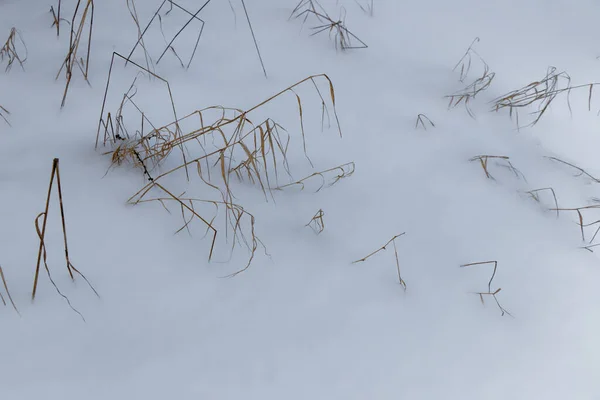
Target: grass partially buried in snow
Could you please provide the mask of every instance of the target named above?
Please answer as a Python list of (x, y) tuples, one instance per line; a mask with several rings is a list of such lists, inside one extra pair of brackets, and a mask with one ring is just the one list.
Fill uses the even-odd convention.
[[(505, 398), (591, 399), (600, 395), (597, 376), (600, 359), (596, 247), (600, 239), (600, 166), (597, 160), (597, 48), (594, 18), (600, 7), (590, 2), (542, 1), (484, 4), (474, 1), (347, 1), (177, 2), (143, 1), (20, 2), (0, 0), (0, 43), (6, 42), (0, 73), (0, 222), (0, 336), (3, 340), (0, 385), (5, 398), (126, 398), (295, 399), (318, 398), (376, 399)], [(60, 159), (60, 197), (56, 187), (55, 159)], [(38, 261), (35, 301), (31, 300)]]

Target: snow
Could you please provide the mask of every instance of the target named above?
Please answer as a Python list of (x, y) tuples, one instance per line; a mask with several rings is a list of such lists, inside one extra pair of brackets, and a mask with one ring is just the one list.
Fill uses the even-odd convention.
[[(321, 103), (310, 86), (301, 87), (307, 146), (314, 170), (302, 154), (296, 98), (289, 93), (256, 114), (275, 117), (292, 135), (290, 162), (295, 179), (351, 161), (356, 165), (355, 174), (315, 193), (318, 184), (299, 190), (275, 191), (267, 202), (257, 185), (233, 183), (237, 201), (256, 217), (256, 231), (270, 256), (259, 249), (250, 269), (230, 279), (221, 278), (242, 269), (249, 253), (237, 246), (230, 259), (226, 243), (219, 242), (216, 256), (208, 263), (210, 240), (197, 220), (191, 231), (172, 234), (182, 225), (177, 207), (170, 215), (158, 204), (127, 205), (126, 200), (147, 183), (142, 171), (130, 165), (111, 166), (108, 146), (95, 149), (95, 137), (112, 51), (127, 55), (138, 36), (125, 1), (106, 0), (95, 5), (89, 86), (76, 70), (64, 108), (60, 109), (65, 76), (54, 79), (68, 49), (68, 25), (63, 22), (59, 39), (51, 26), (50, 2), (2, 0), (0, 4), (0, 37), (17, 27), (29, 49), (24, 71), (17, 65), (0, 76), (0, 104), (10, 111), (10, 127), (0, 120), (0, 263), (22, 318), (8, 307), (0, 307), (0, 391), (4, 399), (164, 399), (401, 399), (590, 399), (599, 398), (598, 256), (584, 250), (576, 212), (553, 213), (554, 201), (546, 191), (538, 204), (524, 192), (552, 186), (561, 209), (585, 206), (600, 195), (597, 183), (546, 157), (557, 157), (600, 177), (596, 132), (598, 100), (592, 97), (592, 111), (587, 110), (587, 90), (571, 93), (573, 116), (560, 96), (535, 127), (517, 129), (507, 112), (490, 113), (490, 100), (543, 77), (550, 64), (571, 74), (573, 85), (598, 81), (597, 17), (600, 6), (592, 1), (411, 1), (375, 0), (375, 14), (369, 17), (352, 1), (320, 1), (335, 18), (345, 7), (347, 27), (370, 47), (338, 52), (326, 33), (310, 37), (311, 21), (287, 20), (295, 0), (246, 1), (268, 75), (264, 78), (240, 2), (212, 1), (199, 16), (206, 22), (194, 62), (187, 71), (170, 54), (156, 68), (156, 73), (169, 80), (179, 117), (200, 108), (218, 105), (248, 109), (307, 76), (326, 73), (334, 82), (342, 139), (333, 124), (321, 132)], [(101, 294), (99, 300), (80, 278), (72, 284), (65, 268), (58, 201), (51, 202), (46, 239), (49, 267), (58, 286), (85, 318), (85, 322), (59, 297), (42, 269), (36, 302), (30, 300), (39, 241), (32, 221), (44, 208), (52, 159), (59, 158), (71, 260)], [(452, 69), (476, 36), (481, 40), (474, 46), (496, 75), (491, 87), (472, 100), (473, 120), (462, 106), (448, 111), (446, 96), (459, 90), (482, 71), (476, 60), (465, 84)], [(139, 99), (162, 126), (173, 119), (163, 83), (140, 78)], [(136, 70), (116, 62), (111, 83), (116, 99), (128, 89)], [(459, 266), (489, 260), (499, 262), (491, 288), (510, 315), (503, 315), (488, 295), (483, 306), (475, 292), (486, 292), (493, 266)], [(507, 155), (526, 180), (489, 160), (490, 180), (472, 156)], [(200, 197), (208, 192), (201, 182), (180, 174), (166, 180), (170, 186)], [(361, 263), (352, 264), (403, 232), (395, 242), (406, 290), (398, 283), (393, 247)], [(305, 225), (319, 209), (325, 210), (325, 230), (317, 236)], [(136, 2), (142, 28), (161, 1)], [(415, 130), (415, 118), (422, 112), (436, 124)], [(62, 15), (72, 16), (74, 2), (64, 2)], [(160, 53), (161, 35), (148, 42)], [(599, 218), (592, 211), (584, 215), (588, 224)], [(196, 40), (189, 32), (180, 48)], [(192, 11), (198, 2), (180, 1)], [(585, 238), (589, 241), (596, 227), (588, 227)], [(165, 33), (174, 32), (165, 16)]]

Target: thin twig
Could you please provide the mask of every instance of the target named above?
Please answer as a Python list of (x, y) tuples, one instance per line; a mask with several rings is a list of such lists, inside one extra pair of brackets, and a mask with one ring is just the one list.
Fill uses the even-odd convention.
[[(0, 278), (1, 278), (7, 295), (14, 309), (17, 313), (20, 317), (21, 315), (14, 302), (10, 293), (3, 271), (2, 267), (0, 265)], [(4, 303), (4, 299), (2, 299), (3, 301)]]
[(262, 67), (265, 77), (268, 78), (267, 74), (262, 58), (257, 41), (255, 35), (251, 22), (244, 0), (241, 0), (249, 27), (251, 32), (255, 47)]
[(406, 234), (406, 232), (393, 236), (388, 242), (378, 249), (374, 251), (368, 255), (358, 260), (352, 262), (352, 264), (364, 262), (371, 257), (380, 252), (386, 250), (388, 246), (392, 243), (394, 247), (394, 251), (397, 269), (399, 282), (403, 287), (405, 291), (407, 287), (405, 281), (401, 278), (400, 267), (395, 239), (396, 239)]

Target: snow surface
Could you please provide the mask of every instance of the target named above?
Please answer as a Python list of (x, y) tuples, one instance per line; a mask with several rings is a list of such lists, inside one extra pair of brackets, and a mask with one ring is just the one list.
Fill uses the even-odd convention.
[[(562, 208), (583, 207), (600, 194), (598, 184), (545, 157), (558, 157), (600, 177), (597, 100), (587, 112), (587, 90), (571, 93), (573, 116), (561, 96), (536, 126), (518, 131), (506, 112), (491, 113), (489, 100), (543, 77), (548, 65), (569, 72), (575, 85), (599, 81), (597, 1), (544, 0), (488, 2), (473, 0), (375, 0), (374, 16), (367, 15), (352, 1), (321, 0), (331, 15), (337, 17), (345, 7), (347, 27), (369, 45), (368, 49), (337, 52), (326, 34), (310, 36), (311, 22), (287, 21), (296, 0), (246, 1), (268, 74), (264, 79), (240, 2), (212, 1), (200, 15), (206, 23), (194, 62), (186, 72), (170, 54), (155, 69), (170, 82), (179, 116), (215, 104), (246, 109), (311, 74), (328, 73), (334, 84), (343, 137), (333, 128), (320, 131), (320, 102), (308, 86), (302, 89), (307, 144), (314, 171), (300, 152), (289, 159), (296, 178), (352, 161), (357, 165), (354, 175), (314, 194), (314, 190), (277, 192), (267, 203), (257, 186), (235, 182), (236, 200), (256, 216), (256, 230), (271, 257), (259, 251), (249, 270), (230, 279), (221, 278), (242, 268), (248, 252), (238, 246), (229, 262), (223, 247), (211, 264), (206, 260), (211, 240), (204, 238), (202, 225), (173, 236), (182, 223), (176, 209), (170, 216), (159, 204), (127, 205), (126, 200), (146, 183), (142, 171), (127, 165), (110, 168), (109, 148), (93, 148), (112, 51), (128, 53), (138, 36), (124, 0), (96, 1), (89, 87), (76, 70), (64, 109), (59, 109), (65, 78), (54, 79), (68, 48), (68, 25), (63, 22), (60, 39), (51, 26), (50, 1), (0, 0), (0, 36), (15, 26), (29, 47), (25, 65), (0, 74), (0, 104), (9, 109), (12, 128), (0, 121), (0, 262), (22, 318), (9, 307), (0, 308), (0, 398), (13, 400), (42, 399), (600, 399), (600, 329), (597, 255), (584, 251), (576, 213), (547, 211), (554, 203), (546, 192), (539, 205), (522, 192), (552, 186)], [(48, 260), (55, 282), (87, 321), (72, 311), (42, 273), (36, 301), (29, 301), (38, 246), (33, 220), (43, 209), (53, 157), (60, 160), (71, 259), (101, 293), (99, 301), (80, 278), (73, 284), (65, 272), (58, 205), (53, 199), (47, 230)], [(482, 39), (474, 47), (496, 74), (493, 84), (471, 104), (475, 120), (461, 107), (448, 111), (445, 96), (465, 87), (453, 67), (476, 36)], [(296, 99), (289, 93), (268, 109), (293, 135), (292, 147), (300, 146)], [(161, 83), (142, 79), (149, 111), (164, 123), (171, 122)], [(526, 177), (526, 181), (489, 162), (496, 181), (487, 179), (479, 164), (467, 161), (479, 154), (506, 155)], [(486, 291), (492, 267), (459, 265), (491, 259), (500, 263), (491, 288), (514, 318), (503, 316), (490, 297), (483, 306), (474, 292)], [(404, 231), (396, 241), (406, 293), (399, 284), (392, 248), (362, 263), (352, 264)], [(133, 69), (116, 63), (113, 86), (120, 96), (130, 84)], [(304, 226), (319, 208), (325, 211), (326, 230), (318, 236)], [(143, 26), (161, 2), (138, 0), (136, 5)], [(201, 195), (205, 187), (181, 177), (171, 183)], [(421, 112), (433, 120), (435, 128), (415, 129), (415, 118)], [(71, 17), (75, 1), (63, 1), (63, 16)], [(180, 1), (193, 11), (200, 2)], [(470, 79), (479, 74), (475, 59)]]

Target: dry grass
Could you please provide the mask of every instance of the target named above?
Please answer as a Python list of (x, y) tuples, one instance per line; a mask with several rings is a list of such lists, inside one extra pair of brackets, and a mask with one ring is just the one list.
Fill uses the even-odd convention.
[[(212, 232), (211, 246), (209, 253), (209, 261), (212, 259), (218, 232), (215, 221), (220, 211), (224, 210), (225, 234), (227, 238), (232, 237), (232, 242), (230, 251), (232, 255), (237, 245), (243, 245), (249, 250), (250, 256), (243, 268), (227, 277), (232, 277), (246, 270), (251, 265), (259, 246), (263, 244), (255, 232), (255, 217), (241, 206), (230, 202), (207, 200), (185, 197), (185, 193), (178, 195), (174, 194), (159, 183), (153, 182), (152, 186), (158, 189), (163, 193), (163, 197), (146, 197), (147, 192), (140, 196), (129, 199), (128, 203), (133, 205), (152, 202), (159, 202), (170, 214), (169, 203), (173, 203), (177, 205), (181, 213), (183, 224), (175, 233), (179, 233), (185, 229), (191, 234), (190, 225), (194, 219), (202, 221), (206, 227), (206, 233)], [(215, 212), (210, 218), (203, 217), (197, 209), (197, 205), (209, 205), (214, 206)]]
[(486, 65), (482, 75), (471, 83), (461, 90), (453, 94), (444, 96), (449, 99), (449, 103), (448, 108), (450, 109), (455, 108), (462, 104), (464, 105), (467, 112), (473, 119), (475, 117), (470, 107), (471, 101), (476, 98), (477, 95), (488, 88), (491, 84), (495, 76), (495, 73), (490, 71), (486, 63)]
[(299, 18), (300, 16), (304, 16), (303, 23), (305, 23), (310, 15), (306, 10), (310, 10), (313, 14), (318, 16), (319, 12), (320, 13), (326, 14), (326, 11), (320, 3), (316, 0), (301, 0), (295, 7), (289, 15), (288, 20)]
[[(326, 186), (330, 187), (334, 185), (342, 179), (349, 177), (355, 172), (355, 166), (354, 162), (349, 162), (336, 167), (313, 173), (308, 176), (294, 182), (277, 187), (276, 190), (281, 190), (292, 187), (300, 187), (300, 190), (304, 190), (307, 182), (315, 178), (321, 178), (321, 183), (315, 192), (318, 192)], [(329, 184), (327, 177), (333, 175), (329, 180)]]
[(473, 118), (475, 117), (470, 107), (470, 102), (478, 96), (482, 92), (489, 88), (492, 82), (495, 77), (495, 73), (490, 71), (488, 64), (471, 48), (477, 40), (478, 42), (480, 38), (476, 38), (467, 51), (459, 61), (454, 68), (454, 70), (460, 68), (460, 82), (464, 82), (470, 72), (472, 65), (472, 59), (475, 55), (479, 60), (483, 68), (482, 74), (461, 90), (445, 97), (449, 99), (448, 109), (455, 108), (462, 104), (465, 108), (468, 114)]
[(323, 218), (325, 214), (323, 210), (321, 209), (320, 208), (317, 212), (305, 226), (310, 228), (318, 235), (324, 231), (325, 227), (324, 219)]
[(484, 70), (487, 64), (479, 54), (474, 50), (474, 45), (480, 41), (480, 37), (476, 37), (469, 46), (463, 56), (459, 60), (453, 69), (453, 71), (460, 70), (460, 82), (464, 82), (468, 75), (471, 69), (472, 65), (473, 59), (479, 60), (480, 63), (484, 65)]
[(590, 210), (600, 210), (600, 205), (589, 205), (576, 208), (562, 208), (550, 209), (553, 211), (563, 211), (576, 212), (578, 216), (578, 225), (580, 226), (580, 230), (582, 238), (582, 241), (586, 242), (585, 228), (597, 225), (599, 225), (594, 234), (589, 242), (591, 244), (595, 239), (597, 235), (600, 231), (600, 220), (597, 220), (590, 223), (585, 223), (583, 213)]
[(592, 253), (594, 253), (594, 248), (598, 246), (600, 246), (600, 244), (595, 244), (593, 245), (586, 246), (580, 247), (580, 248), (588, 251)]
[(571, 168), (576, 170), (578, 172), (573, 176), (577, 177), (584, 176), (596, 183), (600, 183), (600, 180), (596, 178), (583, 169), (571, 163), (562, 160), (555, 157), (545, 157), (553, 161), (567, 166)]
[[(591, 245), (594, 241), (600, 231), (600, 220), (595, 220), (587, 223), (585, 222), (584, 213), (591, 210), (600, 210), (600, 205), (590, 205), (574, 208), (560, 208), (556, 200), (556, 196), (554, 192), (551, 188), (547, 188), (543, 189), (538, 189), (539, 191), (548, 190), (552, 192), (555, 202), (555, 208), (551, 209), (552, 211), (556, 211), (557, 215), (562, 211), (576, 212), (578, 219), (577, 223), (579, 224), (582, 239), (585, 243), (586, 239), (585, 228), (586, 228), (598, 225), (598, 226), (588, 243)], [(589, 173), (584, 169), (576, 165), (555, 157), (545, 157), (550, 160), (566, 166), (577, 172), (573, 175), (576, 177), (581, 177), (583, 176), (595, 183), (600, 183), (599, 179)], [(590, 246), (582, 247), (590, 251), (595, 245)]]
[(0, 50), (0, 61), (2, 62), (6, 61), (7, 64), (5, 68), (6, 73), (10, 70), (15, 62), (16, 61), (24, 71), (24, 67), (23, 65), (27, 59), (27, 48), (21, 34), (13, 27), (10, 31), (9, 35), (4, 45)]
[[(5, 291), (6, 294), (13, 308), (20, 317), (21, 315), (16, 306), (14, 302), (10, 293), (2, 267), (0, 265), (0, 278), (2, 281)], [(4, 297), (0, 290), (0, 299), (5, 307), (7, 304)]]
[(152, 60), (144, 41), (143, 34), (140, 24), (138, 15), (134, 0), (126, 0), (127, 7), (136, 27), (138, 35), (137, 41), (129, 57), (130, 58), (138, 45), (142, 48), (146, 64), (146, 69), (150, 70), (152, 67)]
[(0, 105), (0, 118), (5, 121), (5, 123), (11, 126), (10, 122), (8, 120), (8, 115), (10, 115), (10, 112), (4, 107)]
[[(89, 83), (88, 76), (89, 70), (94, 11), (94, 0), (86, 0), (82, 9), (81, 6), (81, 0), (78, 1), (74, 11), (71, 22), (71, 27), (69, 49), (61, 67), (58, 72), (56, 78), (57, 80), (64, 69), (66, 81), (61, 104), (61, 109), (65, 104), (67, 95), (73, 75), (73, 71), (77, 68), (80, 70), (85, 80)], [(79, 55), (81, 41), (85, 41), (84, 36), (84, 27), (89, 22), (89, 29), (87, 35), (87, 48), (83, 57)]]
[[(136, 136), (145, 137), (145, 128), (144, 124), (148, 125), (155, 131), (157, 130), (149, 119), (147, 114), (137, 105), (134, 99), (136, 92), (137, 94), (136, 85), (137, 76), (129, 87), (124, 93), (118, 108), (112, 112), (106, 110), (113, 68), (117, 58), (121, 59), (137, 68), (139, 72), (145, 74), (162, 82), (166, 87), (168, 98), (173, 114), (173, 118), (175, 122), (173, 125), (174, 135), (181, 135), (177, 118), (176, 108), (170, 86), (168, 81), (147, 68), (143, 67), (118, 53), (114, 52), (112, 56), (107, 79), (104, 96), (98, 123), (96, 141), (95, 143), (96, 149), (100, 143), (100, 134), (103, 133), (102, 145), (113, 144), (133, 139)], [(139, 114), (140, 127), (136, 127), (136, 134), (131, 136), (125, 123), (125, 115), (123, 114), (124, 106), (130, 103)], [(135, 157), (134, 153), (130, 154)]]
[[(244, 243), (250, 251), (250, 261), (240, 272), (248, 268), (260, 243), (254, 232), (254, 217), (236, 203), (232, 185), (232, 178), (258, 186), (267, 200), (273, 196), (272, 190), (298, 185), (303, 187), (306, 180), (321, 177), (324, 185), (329, 178), (331, 185), (354, 172), (354, 164), (350, 163), (313, 174), (298, 181), (282, 185), (278, 183), (284, 173), (293, 181), (288, 158), (291, 134), (270, 117), (254, 124), (252, 114), (285, 94), (292, 94), (296, 101), (302, 147), (305, 157), (310, 161), (306, 148), (303, 101), (297, 91), (303, 86), (312, 86), (321, 100), (323, 116), (331, 107), (337, 123), (337, 113), (335, 109), (335, 91), (329, 78), (325, 75), (314, 75), (290, 86), (247, 110), (214, 106), (199, 110), (161, 127), (154, 128), (147, 133), (119, 139), (106, 133), (106, 127), (111, 125), (101, 118), (97, 138), (99, 142), (100, 127), (105, 126), (104, 142), (115, 146), (110, 153), (114, 166), (126, 163), (139, 167), (150, 182), (129, 199), (129, 203), (136, 204), (150, 201), (177, 204), (184, 219), (183, 229), (188, 229), (192, 220), (200, 220), (212, 238), (209, 261), (212, 257), (219, 230), (215, 221), (215, 213), (210, 216), (198, 210), (194, 205), (211, 205), (225, 217), (225, 228), (232, 231), (234, 243)], [(208, 189), (203, 200), (179, 195), (166, 188), (162, 181), (167, 177), (185, 171), (188, 178), (194, 168), (202, 184)], [(329, 92), (329, 96), (323, 96), (319, 83), (326, 83)], [(207, 199), (210, 191), (219, 196), (218, 200)], [(202, 154), (187, 161), (186, 156), (197, 153)], [(168, 161), (170, 167), (166, 171), (161, 168)], [(161, 195), (151, 195), (158, 190)], [(225, 239), (232, 236), (226, 232)], [(340, 136), (341, 132), (338, 122), (337, 126)], [(248, 221), (242, 226), (242, 219)]]
[(461, 268), (474, 266), (485, 265), (493, 264), (493, 271), (487, 286), (488, 288), (487, 292), (475, 292), (480, 298), (482, 304), (485, 304), (484, 300), (484, 296), (491, 296), (494, 300), (501, 312), (502, 317), (506, 314), (512, 317), (512, 314), (502, 307), (498, 300), (497, 295), (501, 290), (501, 288), (492, 291), (491, 286), (497, 271), (498, 261), (486, 261), (482, 262), (478, 262), (466, 264), (460, 266)]
[[(131, 59), (138, 46), (142, 47), (146, 61), (147, 70), (154, 63), (144, 42), (144, 36), (155, 22), (158, 21), (160, 30), (165, 42), (165, 47), (157, 57), (156, 64), (160, 62), (167, 53), (173, 54), (179, 61), (182, 67), (189, 68), (195, 56), (200, 39), (204, 30), (205, 21), (198, 17), (201, 11), (209, 4), (211, 0), (205, 1), (199, 9), (193, 13), (177, 3), (170, 0), (164, 0), (157, 9), (142, 31), (133, 0), (127, 0), (128, 8), (138, 31), (138, 39), (126, 59)], [(197, 21), (201, 24), (194, 47), (185, 64), (177, 52), (174, 46), (175, 42), (180, 35), (193, 21)], [(184, 13), (189, 18), (171, 39), (167, 39), (163, 30), (163, 18), (174, 10)], [(160, 12), (166, 10), (162, 16)]]
[[(271, 117), (256, 125), (250, 118), (250, 114), (287, 93), (293, 94), (297, 100), (301, 132), (304, 149), (306, 150), (302, 100), (294, 90), (303, 84), (312, 83), (321, 99), (324, 99), (317, 84), (317, 80), (325, 80), (328, 84), (331, 102), (336, 120), (338, 121), (335, 105), (335, 95), (332, 83), (326, 75), (313, 75), (285, 89), (247, 110), (214, 106), (196, 111), (167, 125), (152, 130), (138, 139), (126, 141), (118, 145), (112, 153), (113, 161), (118, 164), (128, 160), (139, 165), (140, 160), (146, 165), (150, 164), (152, 169), (160, 164), (171, 155), (173, 150), (195, 142), (204, 151), (208, 151), (203, 143), (210, 139), (212, 150), (200, 157), (184, 163), (176, 168), (161, 175), (164, 176), (207, 160), (216, 156), (221, 166), (224, 181), (228, 182), (227, 175), (245, 170), (266, 189), (265, 183), (269, 182), (269, 177), (263, 174), (268, 170), (267, 161), (272, 162), (275, 169), (278, 164), (278, 155), (285, 164), (287, 152), (287, 142), (283, 140), (282, 132), (287, 132), (276, 122)], [(192, 130), (186, 133), (180, 133), (182, 124), (196, 125)], [(235, 152), (243, 154), (244, 159), (235, 164)], [(219, 115), (207, 124), (211, 112), (215, 112)], [(108, 126), (102, 118), (98, 130), (99, 138), (100, 126)], [(259, 164), (264, 166), (265, 171), (259, 170)], [(324, 100), (321, 106), (326, 107)], [(135, 153), (139, 155), (139, 160)]]
[(63, 18), (61, 18), (61, 5), (62, 1), (58, 0), (58, 3), (56, 9), (52, 6), (51, 5), (50, 12), (52, 14), (53, 20), (51, 27), (56, 27), (57, 38), (58, 37), (60, 36), (60, 23), (64, 21), (68, 23), (68, 21)]
[(555, 207), (556, 214), (558, 219), (559, 215), (559, 208), (557, 199), (556, 194), (553, 188), (552, 187), (548, 187), (546, 188), (542, 188), (529, 191), (526, 192), (530, 197), (538, 203), (541, 203), (540, 193), (546, 192), (550, 192), (551, 196), (552, 195)]
[(266, 70), (260, 51), (256, 37), (254, 31), (245, 2), (245, 0), (241, 0), (241, 1), (244, 11), (249, 27), (253, 40), (258, 57), (265, 77), (267, 77), (267, 73)]
[[(52, 277), (47, 262), (47, 251), (45, 243), (45, 236), (47, 224), (47, 220), (54, 180), (56, 179), (62, 226), (66, 267), (71, 279), (75, 280), (75, 274), (79, 275), (88, 285), (98, 298), (100, 296), (88, 280), (72, 263), (69, 256), (65, 218), (60, 177), (59, 163), (59, 159), (55, 158), (53, 162), (49, 186), (46, 201), (45, 210), (36, 217), (35, 222), (36, 231), (40, 240), (37, 262), (32, 292), (32, 301), (35, 300), (37, 289), (41, 262), (43, 261), (48, 278), (59, 295), (64, 298), (70, 308), (80, 316), (85, 321), (83, 315), (73, 307), (70, 301), (59, 289)], [(40, 228), (40, 219), (42, 219)]]
[(469, 161), (472, 162), (478, 161), (480, 164), (488, 179), (496, 180), (491, 174), (489, 170), (488, 163), (489, 159), (499, 160), (505, 163), (502, 164), (500, 162), (498, 165), (502, 167), (508, 168), (517, 178), (521, 178), (526, 181), (526, 179), (522, 172), (517, 169), (511, 162), (509, 156), (487, 155), (479, 155), (470, 159)]
[(366, 256), (360, 259), (353, 262), (353, 264), (367, 261), (369, 258), (382, 251), (387, 250), (387, 247), (391, 244), (393, 245), (396, 264), (399, 282), (402, 287), (406, 291), (407, 287), (406, 283), (401, 276), (400, 265), (398, 255), (397, 248), (395, 240), (401, 236), (405, 235), (405, 232), (394, 236), (385, 244), (378, 249), (374, 251)]
[[(183, 68), (188, 69), (194, 59), (201, 38), (205, 27), (205, 21), (198, 16), (212, 0), (205, 0), (199, 8), (193, 13), (179, 4), (170, 0), (164, 0), (157, 9), (142, 31), (133, 0), (127, 0), (129, 10), (138, 31), (138, 38), (126, 59), (131, 59), (138, 46), (142, 47), (146, 61), (147, 70), (154, 62), (149, 53), (148, 48), (144, 42), (144, 37), (153, 24), (158, 21), (160, 31), (165, 42), (165, 46), (156, 59), (157, 66), (167, 53), (169, 53), (175, 56)], [(193, 21), (197, 21), (201, 24), (197, 36), (194, 47), (185, 63), (179, 55), (174, 45), (178, 37), (190, 26)], [(190, 18), (180, 27), (175, 35), (169, 39), (165, 36), (163, 29), (163, 19), (174, 10), (184, 13)], [(264, 75), (267, 76), (266, 70), (258, 44), (249, 13), (244, 0), (241, 1), (253, 41)]]
[(521, 127), (519, 120), (519, 110), (532, 106), (538, 110), (530, 113), (533, 117), (532, 121), (525, 126), (530, 127), (536, 125), (549, 108), (550, 106), (559, 95), (566, 95), (567, 106), (570, 112), (572, 111), (570, 101), (570, 95), (572, 91), (585, 89), (588, 93), (588, 110), (591, 110), (591, 105), (593, 90), (599, 83), (590, 83), (582, 85), (571, 86), (571, 77), (565, 72), (557, 72), (556, 67), (549, 67), (545, 75), (542, 79), (534, 81), (523, 87), (510, 92), (493, 100), (493, 111), (499, 111), (503, 109), (508, 109), (510, 116), (516, 116), (517, 127)]
[(311, 36), (319, 34), (323, 32), (327, 32), (334, 43), (336, 49), (346, 50), (368, 48), (367, 44), (364, 42), (348, 29), (345, 22), (345, 15), (340, 16), (337, 20), (332, 18), (316, 0), (301, 0), (294, 9), (290, 15), (289, 19), (294, 19), (303, 18), (303, 24), (311, 17), (315, 20), (318, 25), (311, 27), (312, 32)]
[(459, 91), (444, 97), (449, 99), (448, 109), (455, 108), (462, 104), (465, 108), (468, 114), (473, 118), (475, 117), (470, 107), (470, 103), (478, 95), (490, 87), (495, 76), (495, 73), (490, 71), (488, 64), (482, 58), (474, 49), (474, 45), (481, 40), (477, 36), (453, 69), (453, 71), (460, 70), (459, 82), (464, 82), (468, 77), (473, 65), (473, 61), (477, 59), (483, 70), (480, 76), (475, 79), (469, 84)]
[(374, 0), (368, 0), (364, 5), (362, 4), (357, 0), (355, 0), (356, 3), (364, 13), (372, 17), (374, 16)]
[(423, 114), (418, 114), (416, 119), (415, 128), (416, 130), (420, 126), (425, 130), (427, 130), (426, 121), (431, 127), (435, 127), (434, 123), (430, 118)]

